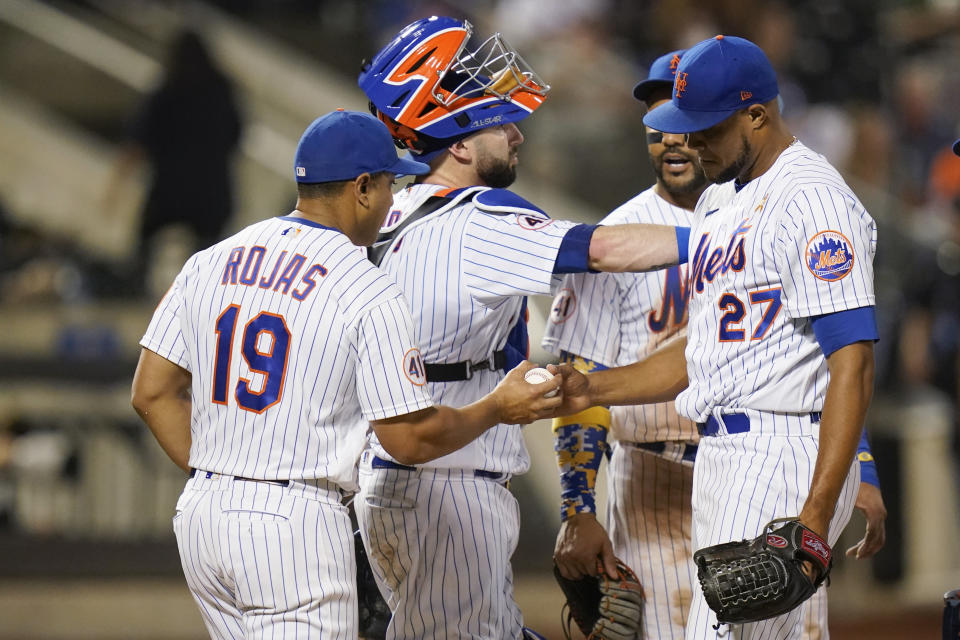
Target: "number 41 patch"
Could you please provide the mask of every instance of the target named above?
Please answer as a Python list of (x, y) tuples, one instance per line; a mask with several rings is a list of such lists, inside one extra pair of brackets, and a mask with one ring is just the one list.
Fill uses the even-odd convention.
[(403, 365), (403, 369), (406, 376), (415, 386), (422, 386), (427, 382), (425, 368), (421, 353), (418, 349), (414, 348), (407, 351), (404, 356)]
[(550, 225), (554, 220), (550, 218), (544, 218), (528, 214), (523, 214), (517, 213), (517, 221), (519, 225), (525, 229), (532, 230), (538, 230)]

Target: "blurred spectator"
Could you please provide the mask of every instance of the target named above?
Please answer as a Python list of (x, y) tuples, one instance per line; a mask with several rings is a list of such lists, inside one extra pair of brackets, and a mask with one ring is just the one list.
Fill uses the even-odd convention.
[(903, 290), (908, 302), (908, 309), (900, 337), (900, 353), (903, 376), (908, 388), (931, 387), (941, 391), (951, 402), (955, 411), (954, 434), (954, 450), (959, 454), (957, 447), (960, 421), (960, 327), (960, 197), (951, 203), (949, 220), (945, 232), (928, 248), (916, 252), (907, 281), (911, 284)]
[(155, 249), (152, 242), (159, 231), (179, 223), (193, 232), (193, 249), (198, 250), (219, 241), (232, 210), (231, 159), (241, 134), (241, 120), (230, 83), (211, 58), (207, 46), (197, 33), (185, 30), (175, 38), (170, 51), (166, 73), (159, 86), (149, 94), (134, 120), (129, 140), (120, 156), (111, 191), (142, 161), (148, 162), (152, 170), (151, 181), (138, 232), (138, 243), (134, 254), (136, 279), (143, 282)]
[(897, 144), (898, 160), (894, 186), (895, 194), (909, 205), (918, 206), (927, 202), (927, 183), (932, 159), (942, 148), (946, 140), (952, 139), (953, 123), (946, 119), (955, 117), (955, 112), (948, 115), (941, 111), (940, 106), (945, 99), (952, 104), (949, 98), (941, 92), (942, 75), (940, 71), (932, 67), (925, 58), (900, 62), (894, 73), (894, 101), (898, 135)]
[[(500, 3), (493, 25), (513, 45), (526, 52), (524, 57), (551, 88), (545, 105), (536, 118), (521, 123), (520, 128), (528, 136), (521, 153), (521, 161), (534, 178), (563, 186), (570, 193), (603, 210), (610, 210), (631, 195), (637, 171), (653, 180), (643, 150), (625, 141), (643, 139), (645, 132), (641, 119), (642, 108), (632, 95), (632, 88), (644, 73), (632, 61), (634, 56), (613, 40), (605, 18), (606, 0), (572, 3), (555, 0), (508, 0)], [(511, 17), (542, 13), (542, 18), (516, 22)]]
[(81, 302), (93, 297), (98, 298), (131, 295), (124, 277), (117, 273), (115, 266), (85, 252), (72, 239), (45, 232), (37, 225), (14, 220), (0, 202), (0, 303), (9, 304), (56, 302)]

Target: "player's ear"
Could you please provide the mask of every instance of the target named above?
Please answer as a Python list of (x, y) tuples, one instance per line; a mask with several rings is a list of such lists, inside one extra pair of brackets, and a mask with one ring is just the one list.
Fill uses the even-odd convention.
[(469, 143), (469, 137), (455, 142), (448, 147), (447, 150), (455, 159), (464, 164), (469, 164), (473, 158), (473, 149)]
[(372, 176), (368, 173), (363, 173), (354, 179), (353, 186), (354, 194), (358, 202), (367, 207), (369, 200), (369, 192), (371, 188)]
[(751, 128), (758, 129), (764, 126), (769, 120), (769, 114), (767, 105), (763, 104), (753, 104), (746, 109), (746, 111), (751, 123)]

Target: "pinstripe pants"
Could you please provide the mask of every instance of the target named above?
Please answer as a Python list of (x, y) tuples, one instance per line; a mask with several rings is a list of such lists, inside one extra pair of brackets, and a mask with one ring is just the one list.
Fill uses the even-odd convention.
[(470, 470), (422, 470), (374, 469), (360, 463), (360, 491), (354, 504), (374, 575), (393, 614), (386, 636), (388, 640), (476, 639), (489, 640), (513, 640), (521, 637), (522, 618), (513, 596), (513, 578), (510, 560), (519, 539), (519, 504), (507, 488), (493, 480), (477, 477)]
[(682, 442), (679, 455), (673, 458), (616, 442), (608, 467), (607, 523), (614, 552), (634, 570), (644, 587), (646, 599), (643, 615), (644, 637), (665, 640), (682, 640), (693, 591), (699, 590), (691, 547), (691, 498), (693, 479), (693, 463), (682, 460)]
[(357, 597), (353, 537), (347, 510), (340, 502), (340, 494), (326, 481), (291, 481), (289, 486), (260, 482), (235, 480), (230, 476), (198, 474), (188, 481), (178, 502), (173, 523), (186, 580), (212, 639), (252, 638), (312, 638), (353, 640), (357, 638)]
[[(723, 542), (757, 537), (767, 522), (775, 518), (798, 515), (808, 494), (819, 445), (817, 433), (794, 436), (748, 434), (703, 438), (700, 442), (694, 473), (693, 516), (693, 541), (695, 550)], [(784, 640), (804, 637), (804, 620), (822, 619), (825, 627), (827, 598), (812, 599), (787, 614), (759, 622), (740, 625), (723, 625), (715, 631), (716, 616), (708, 607), (701, 590), (696, 589), (686, 631), (686, 640), (725, 638), (733, 640)], [(829, 530), (828, 543), (834, 547), (852, 514), (859, 485), (859, 464), (854, 461), (843, 485)], [(816, 612), (807, 614), (811, 607), (819, 608)]]

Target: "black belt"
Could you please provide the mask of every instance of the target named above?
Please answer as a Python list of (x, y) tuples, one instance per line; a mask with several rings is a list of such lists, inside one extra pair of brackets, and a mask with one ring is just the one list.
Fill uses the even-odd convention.
[[(656, 454), (663, 454), (666, 448), (666, 442), (629, 442), (624, 442), (624, 444), (652, 452)], [(688, 443), (684, 443), (684, 447), (682, 457), (684, 461), (694, 462), (698, 448), (696, 444)]]
[(225, 477), (231, 477), (235, 481), (242, 481), (268, 483), (286, 487), (290, 484), (288, 480), (279, 480), (257, 479), (238, 476), (230, 476), (226, 474), (218, 474), (214, 472), (200, 470), (192, 468), (189, 475), (190, 479), (194, 477), (199, 473), (203, 473), (208, 480), (215, 475), (222, 475)]
[[(402, 464), (381, 458), (378, 456), (373, 456), (371, 463), (372, 468), (401, 470), (412, 471), (418, 471), (416, 467)], [(476, 469), (472, 471), (476, 477), (480, 477), (497, 481), (502, 481), (506, 474), (499, 472), (489, 471), (480, 469)]]
[(469, 360), (453, 363), (433, 364), (429, 363), (425, 364), (426, 377), (429, 382), (445, 382), (471, 380), (475, 371), (484, 370), (505, 370), (507, 360), (505, 351), (496, 351), (490, 358), (476, 362)]

